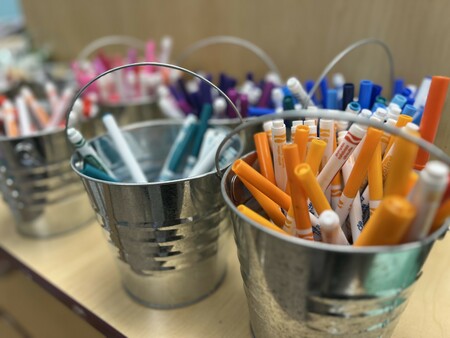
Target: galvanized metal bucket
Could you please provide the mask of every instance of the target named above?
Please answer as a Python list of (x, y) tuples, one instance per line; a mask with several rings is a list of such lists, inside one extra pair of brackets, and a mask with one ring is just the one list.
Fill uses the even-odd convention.
[(71, 170), (69, 160), (72, 152), (66, 141), (66, 135), (64, 130), (37, 133), (31, 136), (12, 138), (0, 137), (0, 188), (4, 199), (12, 212), (17, 225), (18, 231), (22, 234), (34, 237), (46, 237), (66, 232), (82, 225), (93, 219), (93, 214), (78, 177)]
[[(259, 212), (258, 205), (229, 167), (222, 179), (222, 194), (232, 214), (235, 238), (249, 308), (251, 328), (255, 337), (328, 337), (332, 336), (345, 337), (387, 337), (391, 335), (413, 289), (415, 282), (420, 276), (422, 267), (435, 241), (447, 232), (448, 222), (424, 240), (395, 246), (361, 247), (360, 248), (332, 245), (319, 242), (313, 243), (272, 231), (249, 219), (237, 210), (237, 205), (244, 204)], [(314, 113), (315, 117), (350, 121), (381, 128), (382, 124), (342, 112), (330, 112), (323, 110)], [(415, 141), (449, 165), (450, 158), (433, 146), (411, 136), (407, 138)], [(305, 110), (280, 114), (281, 118), (301, 118), (310, 117), (311, 113)], [(251, 165), (256, 161), (256, 154), (252, 152), (241, 158)], [(406, 136), (393, 128), (384, 128), (395, 135)], [(259, 123), (265, 120), (259, 118)]]
[[(130, 125), (122, 129), (126, 139), (133, 144), (131, 148), (149, 183), (118, 183), (102, 181), (83, 175), (79, 169), (77, 156), (72, 157), (72, 168), (80, 176), (95, 212), (117, 259), (122, 281), (125, 288), (132, 297), (144, 305), (160, 308), (172, 308), (187, 305), (206, 297), (218, 287), (225, 276), (226, 266), (226, 243), (229, 239), (231, 231), (229, 214), (220, 192), (220, 179), (214, 170), (207, 173), (190, 178), (161, 182), (157, 180), (160, 171), (181, 126), (183, 121), (166, 119), (142, 122)], [(103, 153), (106, 161), (114, 164), (111, 168), (120, 181), (126, 181), (128, 173), (122, 161), (118, 160), (113, 147), (107, 148), (111, 141), (108, 134), (89, 141), (94, 145), (103, 144)], [(232, 146), (241, 154), (242, 142), (237, 136), (232, 142)], [(169, 66), (183, 71), (181, 67), (157, 63), (142, 63), (148, 65)]]

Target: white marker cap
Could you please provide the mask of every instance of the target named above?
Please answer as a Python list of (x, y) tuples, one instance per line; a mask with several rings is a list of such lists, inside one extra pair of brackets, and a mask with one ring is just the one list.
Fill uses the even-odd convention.
[(271, 131), (272, 125), (273, 124), (272, 121), (267, 121), (263, 123), (263, 130), (267, 132), (267, 131)]
[(71, 143), (75, 144), (83, 140), (83, 137), (79, 131), (74, 128), (68, 128), (67, 132), (67, 136), (71, 142)]
[(271, 121), (273, 122), (272, 125), (272, 129), (276, 129), (285, 128), (284, 120), (280, 119), (275, 120)]

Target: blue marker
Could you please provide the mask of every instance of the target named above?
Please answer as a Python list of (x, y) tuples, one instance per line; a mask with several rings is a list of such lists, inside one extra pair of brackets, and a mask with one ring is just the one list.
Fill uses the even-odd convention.
[(386, 105), (381, 102), (375, 102), (374, 105), (373, 105), (371, 110), (373, 111), (371, 112), (375, 112), (378, 108), (381, 108), (386, 109), (387, 108)]
[(405, 87), (400, 94), (406, 97), (407, 98), (409, 98), (411, 96), (412, 92), (412, 90), (406, 87)]
[(404, 85), (404, 79), (400, 78), (399, 78), (395, 80), (393, 85), (392, 96), (396, 95), (401, 93), (405, 86)]
[(373, 105), (375, 102), (377, 97), (381, 94), (383, 87), (377, 84), (373, 84), (371, 96), (370, 106), (374, 106)]
[(321, 92), (322, 102), (321, 100), (322, 107), (326, 107), (326, 101), (328, 86), (327, 82), (327, 78), (324, 78), (320, 83), (320, 88)]
[(360, 84), (359, 93), (358, 103), (360, 104), (362, 110), (363, 109), (369, 109), (370, 107), (371, 96), (373, 84), (372, 81), (368, 80), (361, 80)]
[[(212, 104), (211, 87), (209, 84), (203, 81), (201, 81), (199, 87), (200, 95), (202, 104), (208, 103), (206, 104)], [(205, 77), (210, 81), (212, 80), (211, 74)]]
[(250, 106), (248, 109), (248, 115), (251, 116), (259, 116), (264, 115), (271, 114), (275, 113), (275, 110), (271, 108), (265, 108)]
[(403, 108), (407, 101), (406, 97), (400, 94), (397, 94), (392, 98), (391, 103), (395, 103), (396, 104), (401, 108)]
[(413, 117), (413, 121), (412, 122), (417, 125), (421, 125), (420, 124), (422, 117), (424, 109), (424, 107), (421, 107), (416, 113)]
[[(308, 94), (314, 86), (314, 82), (313, 80), (309, 80), (305, 82), (305, 89)], [(312, 102), (313, 100), (314, 105), (317, 105), (318, 103), (317, 97), (315, 92), (311, 98)]]
[(329, 109), (338, 109), (337, 90), (335, 89), (328, 89), (327, 91), (326, 108)]
[(345, 110), (348, 104), (353, 101), (354, 97), (354, 87), (353, 83), (345, 83), (343, 87), (343, 94), (341, 110)]
[(171, 148), (161, 171), (159, 177), (159, 181), (165, 181), (173, 179), (176, 175), (176, 171), (192, 140), (197, 126), (197, 118), (194, 114), (189, 114), (186, 118)]
[(406, 115), (413, 117), (414, 117), (415, 114), (417, 110), (414, 106), (410, 104), (406, 104), (403, 109), (401, 113), (401, 114)]

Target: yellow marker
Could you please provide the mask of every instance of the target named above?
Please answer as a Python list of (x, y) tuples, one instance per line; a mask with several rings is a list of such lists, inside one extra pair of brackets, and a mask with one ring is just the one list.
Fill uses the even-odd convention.
[(450, 199), (448, 199), (443, 203), (442, 203), (438, 210), (434, 219), (431, 227), (429, 233), (430, 234), (439, 229), (443, 224), (446, 219), (446, 218), (450, 216)]
[(291, 193), (292, 204), (289, 210), (294, 216), (294, 220), (296, 230), (298, 237), (309, 240), (313, 240), (313, 236), (307, 204), (307, 198), (301, 185), (298, 184), (294, 173), (296, 167), (300, 162), (298, 155), (298, 146), (295, 144), (291, 144), (283, 146), (283, 151), (286, 167), (286, 172), (288, 177), (288, 181)]
[(280, 206), (273, 201), (268, 197), (257, 189), (246, 180), (241, 177), (241, 180), (266, 213), (269, 217), (275, 224), (281, 228), (283, 227), (286, 220), (286, 218), (281, 211)]
[(368, 169), (369, 198), (370, 215), (374, 214), (373, 213), (379, 205), (383, 197), (383, 190), (382, 169), (381, 160), (382, 162), (381, 149), (381, 144), (379, 143), (376, 147), (373, 155), (370, 161)]
[[(394, 127), (401, 128), (405, 126), (413, 120), (413, 117), (406, 115), (400, 115)], [(390, 137), (389, 142), (385, 150), (386, 154), (392, 146), (396, 138), (397, 137)]]
[(327, 145), (325, 141), (318, 139), (313, 139), (309, 147), (306, 158), (306, 163), (310, 165), (313, 175), (317, 175), (322, 159), (322, 157), (325, 151)]
[(319, 215), (326, 210), (331, 210), (331, 207), (328, 202), (323, 191), (321, 189), (316, 177), (313, 173), (308, 163), (298, 165), (295, 169), (295, 175), (298, 181), (301, 185), (305, 191), (307, 196), (311, 201), (316, 211)]
[(298, 125), (296, 129), (295, 137), (294, 139), (294, 143), (297, 144), (298, 148), (300, 163), (304, 163), (306, 156), (307, 146), (309, 131), (309, 127), (304, 125)]
[[(408, 184), (409, 175), (408, 174), (414, 166), (418, 150), (418, 145), (401, 137), (397, 137), (393, 149), (391, 163), (387, 175), (384, 187), (384, 196), (395, 195), (403, 195)], [(419, 137), (418, 126), (409, 122), (404, 130), (410, 134)]]
[(359, 155), (355, 162), (347, 182), (342, 193), (335, 211), (338, 214), (341, 224), (343, 224), (349, 213), (354, 199), (367, 173), (369, 163), (374, 153), (374, 150), (380, 142), (383, 133), (381, 130), (373, 128), (368, 128), (366, 136)]
[(270, 229), (280, 233), (287, 234), (283, 230), (279, 228), (268, 220), (262, 216), (245, 206), (246, 205), (240, 204), (237, 208), (239, 211), (249, 218), (258, 223)]
[(257, 171), (244, 161), (240, 159), (237, 159), (232, 166), (233, 172), (237, 174), (240, 179), (245, 179), (257, 189), (267, 196), (276, 203), (281, 206), (284, 210), (288, 210), (290, 206), (291, 202), (291, 198), (285, 192), (280, 189), (275, 185), (268, 180)]
[(400, 244), (410, 225), (416, 213), (415, 209), (412, 204), (403, 197), (395, 195), (392, 195), (384, 198), (377, 209), (373, 214), (366, 224), (360, 235), (353, 245), (358, 246), (392, 245)]

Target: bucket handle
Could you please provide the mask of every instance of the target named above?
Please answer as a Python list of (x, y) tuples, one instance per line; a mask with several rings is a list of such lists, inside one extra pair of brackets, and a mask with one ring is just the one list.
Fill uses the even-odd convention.
[(261, 59), (270, 70), (270, 71), (274, 73), (280, 77), (280, 73), (278, 68), (275, 63), (266, 52), (259, 47), (253, 43), (247, 40), (240, 38), (232, 36), (213, 36), (198, 41), (191, 45), (178, 56), (175, 61), (176, 64), (180, 64), (186, 60), (190, 55), (199, 50), (205, 47), (216, 44), (231, 44), (235, 45), (240, 46), (247, 49), (252, 52)]
[(223, 177), (219, 165), (219, 160), (222, 149), (228, 140), (236, 134), (245, 129), (251, 126), (260, 125), (264, 122), (276, 119), (303, 119), (310, 118), (327, 119), (351, 122), (367, 126), (376, 128), (396, 136), (398, 136), (416, 144), (443, 162), (450, 166), (450, 156), (445, 153), (445, 152), (435, 145), (419, 137), (413, 136), (394, 126), (390, 126), (380, 122), (371, 120), (367, 118), (359, 116), (349, 112), (345, 112), (337, 110), (319, 109), (317, 111), (313, 111), (302, 109), (297, 110), (289, 110), (275, 115), (275, 114), (264, 115), (247, 121), (238, 126), (229, 133), (225, 137), (220, 144), (216, 152), (215, 161), (215, 165), (218, 177)]
[(167, 68), (177, 70), (188, 74), (195, 77), (208, 84), (220, 93), (231, 107), (236, 113), (239, 118), (241, 123), (245, 122), (244, 121), (241, 114), (236, 106), (231, 100), (220, 88), (210, 81), (202, 76), (192, 71), (182, 67), (175, 65), (166, 63), (154, 62), (137, 62), (139, 63), (134, 63), (122, 65), (108, 70), (98, 75), (91, 80), (78, 91), (72, 99), (68, 107), (66, 114), (66, 124), (65, 128), (67, 132), (69, 117), (72, 110), (75, 102), (87, 89), (90, 85), (99, 79), (106, 75), (114, 72), (120, 70), (127, 68), (145, 66), (151, 66)]
[(79, 53), (76, 59), (80, 61), (88, 59), (86, 58), (97, 50), (104, 47), (112, 45), (120, 45), (127, 46), (131, 48), (135, 48), (144, 51), (145, 49), (145, 43), (137, 38), (129, 36), (115, 35), (105, 36), (97, 39), (93, 41), (84, 47)]

